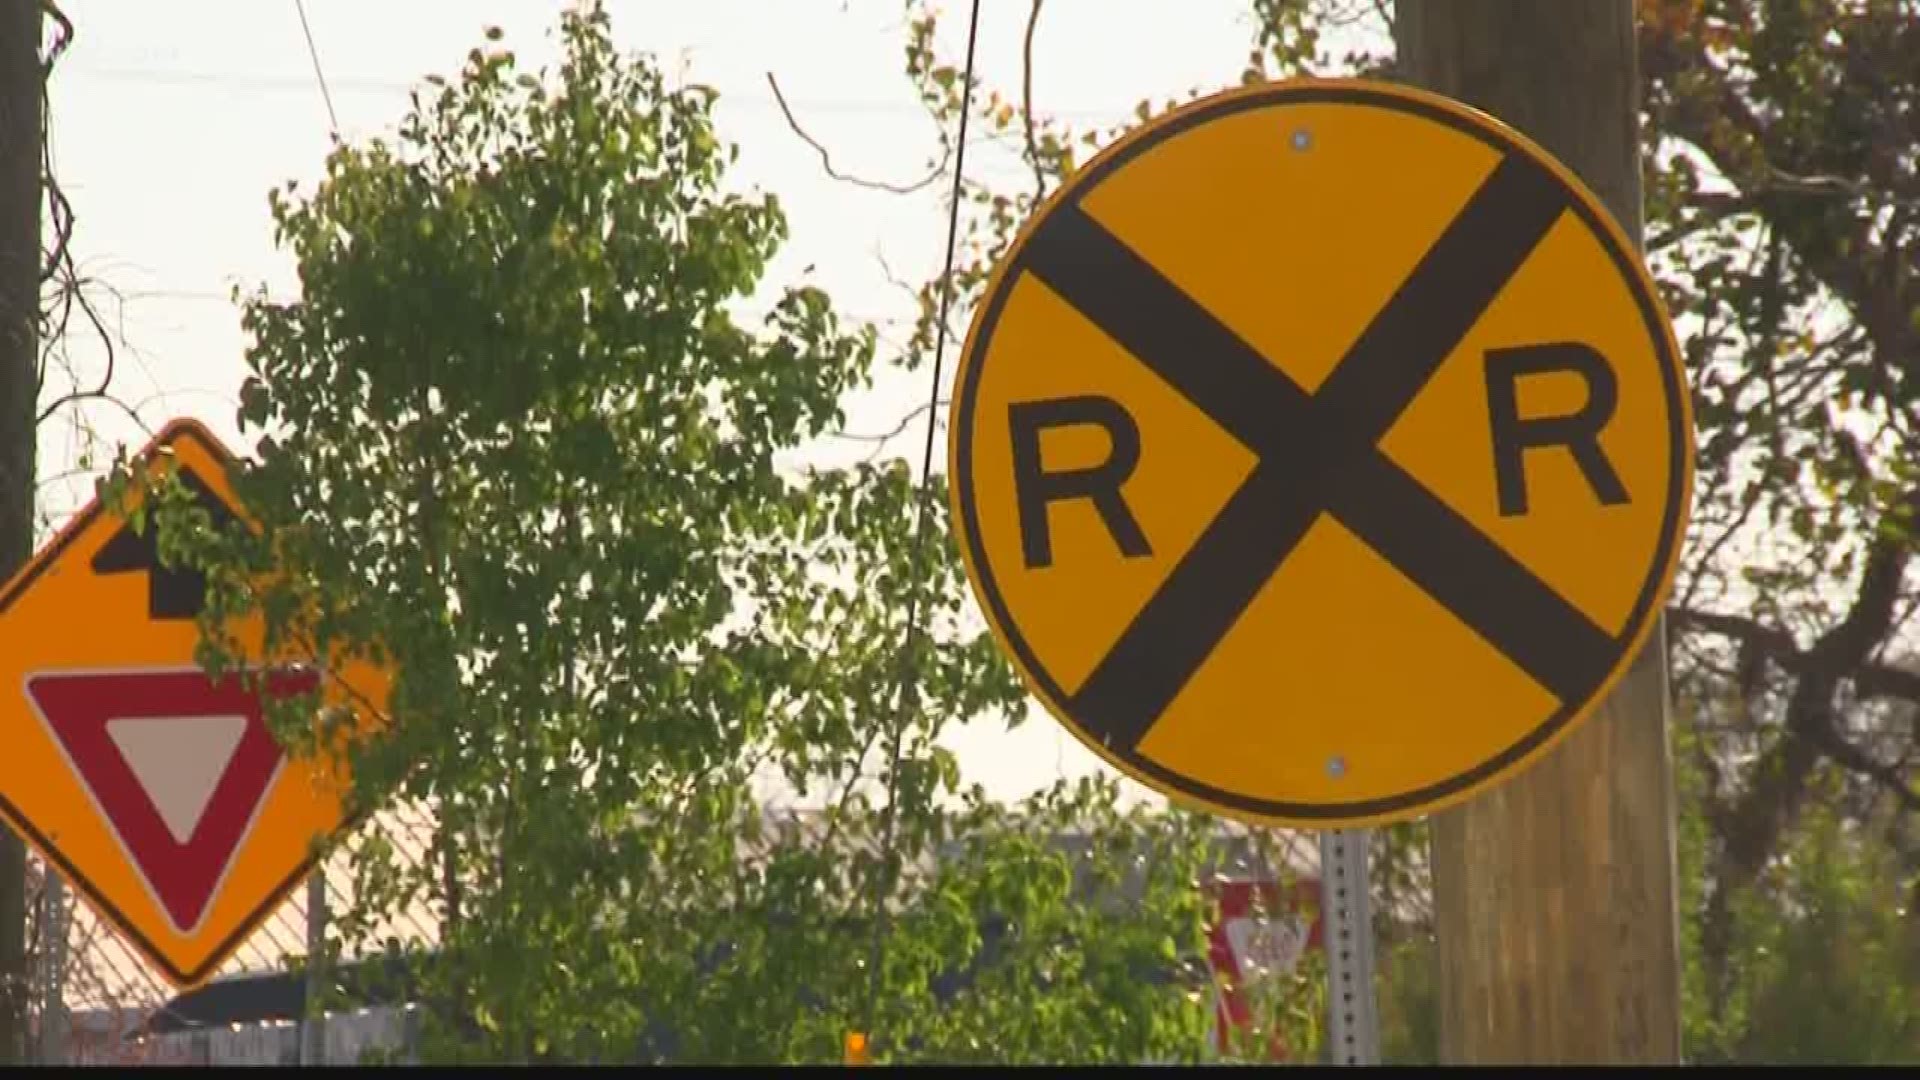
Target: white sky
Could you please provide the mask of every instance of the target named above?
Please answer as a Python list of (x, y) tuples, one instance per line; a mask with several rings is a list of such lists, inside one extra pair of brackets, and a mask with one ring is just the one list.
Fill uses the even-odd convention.
[[(288, 295), (296, 287), (289, 260), (274, 248), (265, 193), (291, 177), (310, 190), (329, 148), (329, 119), (293, 0), (67, 0), (77, 35), (52, 82), (55, 166), (78, 216), (74, 245), (82, 271), (123, 295), (102, 305), (131, 349), (119, 358), (116, 387), (151, 429), (177, 416), (194, 416), (240, 448), (234, 413), (246, 342), (228, 292), (234, 284)], [(733, 183), (775, 191), (786, 208), (793, 237), (768, 275), (769, 288), (784, 286), (808, 265), (843, 313), (879, 324), (883, 337), (903, 338), (914, 311), (910, 298), (886, 281), (879, 254), (907, 281), (924, 281), (936, 271), (945, 242), (940, 183), (912, 198), (854, 187), (826, 178), (815, 153), (788, 129), (765, 79), (771, 70), (793, 108), (842, 171), (900, 182), (926, 175), (935, 134), (903, 71), (906, 10), (901, 0), (610, 0), (615, 36), (626, 49), (650, 51), (689, 79), (717, 87), (719, 134), (742, 148)], [(1085, 128), (1122, 123), (1143, 96), (1159, 100), (1234, 81), (1252, 41), (1246, 0), (1051, 0), (1036, 42), (1035, 107)], [(552, 59), (561, 0), (306, 0), (306, 13), (344, 138), (355, 140), (390, 131), (407, 109), (407, 90), (430, 72), (453, 76), (487, 25), (499, 25), (529, 71)], [(951, 739), (968, 775), (1010, 798), (1056, 778), (1106, 768), (1035, 706), (1024, 728), (1010, 734), (982, 725)], [(980, 73), (1004, 93), (1016, 93), (1027, 2), (984, 0), (978, 49)], [(121, 413), (103, 407), (67, 412), (43, 429), (41, 475), (54, 479), (77, 465), (75, 420), (85, 417), (104, 438), (138, 446), (146, 436)], [(879, 431), (927, 396), (925, 374), (859, 401), (849, 412), (849, 431)], [(43, 485), (42, 504), (55, 526), (91, 492), (86, 477)], [(948, 2), (938, 51), (956, 67), (964, 54), (967, 4)], [(968, 174), (1020, 181), (1008, 157), (975, 150)], [(81, 378), (98, 378), (101, 353), (83, 338), (74, 345)], [(916, 423), (890, 449), (918, 458), (926, 430)], [(865, 444), (841, 443), (842, 454), (866, 454)]]

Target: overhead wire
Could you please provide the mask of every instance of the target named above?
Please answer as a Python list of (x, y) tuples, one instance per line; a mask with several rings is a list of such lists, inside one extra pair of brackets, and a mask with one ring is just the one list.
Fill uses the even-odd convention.
[[(924, 562), (927, 511), (942, 378), (952, 296), (967, 143), (967, 130), (975, 76), (980, 0), (971, 0), (947, 232), (928, 406), (927, 427), (914, 525), (913, 580), (918, 582)], [(887, 926), (887, 904), (899, 873), (894, 851), (898, 822), (898, 778), (903, 755), (911, 665), (920, 632), (920, 593), (909, 595), (905, 646), (902, 651), (890, 752), (889, 785), (880, 855), (885, 859), (885, 870), (875, 888), (873, 907), (874, 931), (869, 957), (869, 974), (864, 1023), (869, 1046), (879, 1041), (872, 1030), (881, 984)]]
[[(243, 71), (194, 69), (174, 67), (115, 67), (89, 68), (86, 76), (92, 80), (174, 87), (242, 90), (277, 94), (303, 92), (310, 88), (304, 78)], [(793, 113), (921, 118), (926, 108), (917, 101), (846, 98), (806, 98), (786, 97), (786, 108)], [(344, 95), (403, 95), (420, 84), (411, 79), (369, 76), (340, 76), (336, 73), (326, 84)], [(1133, 116), (1132, 106), (1094, 107), (1069, 105), (1048, 110), (1052, 117), (1088, 124), (1123, 123)], [(723, 98), (720, 109), (782, 113), (782, 102), (770, 92), (762, 97), (734, 91)]]
[(305, 9), (303, 0), (293, 0), (300, 21), (310, 57), (329, 119), (331, 132), (336, 138), (339, 133), (339, 124), (332, 98), (317, 50)]

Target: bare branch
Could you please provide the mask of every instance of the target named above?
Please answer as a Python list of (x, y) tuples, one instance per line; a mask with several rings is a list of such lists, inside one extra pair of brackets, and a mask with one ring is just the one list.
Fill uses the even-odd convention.
[(945, 148), (941, 161), (922, 179), (906, 184), (900, 184), (873, 180), (842, 174), (834, 168), (829, 151), (803, 128), (788, 105), (773, 73), (767, 72), (766, 77), (781, 111), (791, 130), (819, 155), (823, 169), (833, 179), (863, 187), (901, 194), (911, 194), (926, 187), (945, 174), (952, 150), (950, 145)]
[(69, 480), (84, 476), (97, 475), (104, 470), (96, 468), (90, 468), (72, 467), (50, 475), (43, 476), (36, 480), (36, 489), (44, 489)]
[[(1813, 661), (1807, 651), (1801, 650), (1787, 630), (1766, 626), (1748, 617), (1672, 607), (1668, 616), (1675, 626), (1724, 636), (1757, 647), (1782, 669), (1797, 677), (1812, 671)], [(1848, 677), (1861, 699), (1884, 698), (1920, 703), (1920, 671), (1884, 662), (1871, 662), (1857, 667)]]
[(1046, 194), (1046, 176), (1041, 164), (1035, 138), (1035, 129), (1032, 109), (1033, 51), (1037, 28), (1044, 0), (1033, 0), (1023, 42), (1022, 108), (1026, 157), (1033, 172), (1035, 183), (1034, 199), (1036, 207)]
[[(43, 422), (64, 406), (89, 399), (110, 399), (132, 414), (132, 409), (108, 394), (114, 377), (116, 357), (112, 336), (105, 327), (97, 311), (81, 290), (81, 282), (75, 281), (70, 285), (70, 293), (80, 309), (92, 324), (106, 352), (106, 368), (97, 386), (90, 390), (75, 391), (62, 396), (40, 411), (36, 422)], [(64, 335), (64, 324), (60, 329)]]
[(35, 422), (41, 424), (65, 407), (97, 399), (120, 407), (144, 432), (152, 433), (135, 409), (111, 391), (117, 367), (116, 336), (110, 332), (86, 290), (94, 282), (78, 275), (71, 246), (76, 216), (54, 168), (52, 145), (52, 114), (47, 90), (54, 65), (76, 37), (73, 24), (54, 0), (40, 0), (41, 12), (55, 24), (57, 32), (42, 61), (42, 89), (39, 105), (42, 115), (42, 136), (39, 151), (42, 188), (45, 194), (48, 222), (52, 235), (43, 256), (41, 282), (52, 287), (53, 296), (43, 302), (40, 314), (42, 339), (46, 342), (36, 374), (36, 394), (44, 391), (48, 361), (54, 349), (65, 344), (71, 315), (76, 308), (85, 316), (105, 352), (105, 370), (95, 386), (63, 394), (39, 410)]
[(43, 73), (50, 72), (54, 64), (74, 39), (74, 25), (54, 0), (40, 0), (42, 13), (57, 25), (59, 32), (49, 49), (42, 63)]
[(1739, 194), (1714, 192), (1697, 192), (1688, 200), (1698, 211), (1691, 219), (1649, 239), (1644, 246), (1649, 254), (1657, 253), (1704, 230), (1717, 226), (1725, 220), (1752, 209), (1750, 201)]
[[(1704, 153), (1720, 173), (1747, 193), (1788, 193), (1814, 196), (1856, 194), (1848, 180), (1823, 175), (1805, 176), (1789, 174), (1768, 158), (1768, 125), (1738, 91), (1738, 81), (1711, 58), (1700, 42), (1642, 25), (1639, 44), (1643, 67), (1647, 77), (1676, 84), (1692, 78), (1705, 88), (1701, 93), (1681, 95), (1666, 117), (1669, 132)], [(1881, 253), (1872, 236), (1873, 214), (1855, 215), (1849, 226), (1798, 231), (1790, 240), (1802, 263), (1858, 317), (1879, 350), (1899, 351), (1914, 338), (1896, 291), (1872, 279), (1866, 267)], [(1781, 213), (1776, 205), (1762, 210), (1772, 216)]]
[(1852, 196), (1864, 196), (1870, 193), (1870, 187), (1864, 183), (1833, 175), (1795, 175), (1770, 164), (1764, 189), (1773, 191), (1809, 194), (1838, 194)]
[(43, 408), (38, 419), (43, 422), (64, 407), (94, 400), (99, 400), (118, 407), (148, 435), (155, 434), (134, 408), (104, 386), (91, 389), (72, 392), (62, 396)]
[[(72, 267), (69, 248), (73, 230), (74, 218), (70, 202), (55, 178), (51, 157), (51, 146), (49, 141), (43, 141), (42, 152), (43, 185), (48, 201), (48, 220), (54, 234), (52, 247), (43, 260), (41, 279), (43, 284), (54, 279), (64, 269), (70, 271)], [(43, 117), (43, 123), (50, 123), (50, 115)]]
[(921, 288), (909, 283), (892, 268), (883, 251), (876, 245), (874, 255), (881, 268), (883, 276), (889, 284), (901, 290), (917, 303), (922, 299)]
[(948, 404), (951, 399), (937, 398), (935, 401), (918, 405), (903, 415), (893, 428), (884, 432), (872, 434), (866, 434), (847, 432), (836, 432), (832, 433), (835, 438), (852, 441), (884, 443), (903, 434), (907, 426), (920, 416), (928, 412), (930, 407), (939, 407)]
[(950, 339), (959, 340), (962, 335), (957, 332), (949, 319), (942, 328), (938, 314), (938, 306), (929, 299), (940, 288), (943, 279), (938, 277), (924, 286), (916, 286), (908, 282), (893, 269), (886, 259), (884, 253), (876, 249), (875, 254), (887, 282), (906, 293), (922, 310), (915, 320), (914, 339), (930, 340), (934, 330), (944, 329)]
[(1839, 764), (1875, 781), (1895, 796), (1904, 810), (1920, 813), (1920, 795), (1899, 769), (1876, 760), (1862, 748), (1847, 739), (1830, 723), (1816, 728), (1812, 733), (1813, 741)]
[[(1802, 651), (1787, 632), (1735, 616), (1683, 611), (1670, 613), (1677, 623), (1705, 628), (1757, 644), (1777, 664), (1797, 677), (1786, 707), (1782, 736), (1763, 755), (1746, 790), (1729, 809), (1717, 881), (1708, 902), (1704, 945), (1712, 970), (1722, 970), (1728, 940), (1731, 896), (1754, 879), (1800, 811), (1811, 775), (1823, 755), (1844, 767), (1892, 789), (1904, 805), (1914, 805), (1917, 796), (1904, 778), (1845, 741), (1834, 718), (1835, 698), (1842, 682), (1851, 682), (1861, 696), (1883, 691), (1920, 702), (1920, 672), (1906, 672), (1870, 661), (1877, 645), (1886, 639), (1900, 598), (1899, 588), (1914, 550), (1903, 528), (1884, 531), (1871, 546), (1848, 614)], [(1906, 525), (1920, 509), (1920, 488), (1915, 488), (1885, 512), (1888, 523)]]
[(1741, 499), (1741, 506), (1734, 519), (1707, 544), (1698, 559), (1699, 568), (1680, 599), (1678, 606), (1683, 609), (1691, 608), (1695, 594), (1703, 580), (1714, 571), (1714, 563), (1719, 554), (1739, 531), (1743, 529), (1759, 505), (1762, 489), (1759, 485), (1754, 485), (1746, 491)]

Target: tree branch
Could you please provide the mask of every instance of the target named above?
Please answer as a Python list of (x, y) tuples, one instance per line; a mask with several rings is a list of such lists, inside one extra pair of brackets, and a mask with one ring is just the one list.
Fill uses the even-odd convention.
[[(1725, 960), (1732, 895), (1753, 882), (1795, 817), (1820, 754), (1887, 787), (1909, 809), (1920, 809), (1920, 796), (1899, 772), (1880, 764), (1843, 738), (1833, 716), (1834, 696), (1843, 680), (1861, 681), (1865, 670), (1875, 670), (1877, 688), (1897, 688), (1907, 677), (1920, 684), (1920, 675), (1869, 663), (1869, 657), (1888, 633), (1899, 600), (1900, 586), (1914, 549), (1908, 529), (1920, 507), (1920, 488), (1915, 488), (1886, 513), (1889, 519), (1905, 519), (1895, 528), (1881, 530), (1871, 546), (1850, 611), (1807, 649), (1799, 650), (1788, 633), (1735, 617), (1682, 611), (1675, 621), (1735, 636), (1768, 651), (1778, 664), (1798, 677), (1786, 709), (1783, 734), (1756, 764), (1753, 781), (1727, 814), (1720, 868), (1708, 908), (1704, 945), (1715, 966)], [(1920, 685), (1908, 687), (1916, 694), (1906, 700), (1920, 701)]]
[[(95, 330), (105, 350), (106, 358), (105, 370), (98, 384), (90, 390), (77, 390), (64, 395), (40, 410), (35, 423), (43, 423), (63, 406), (91, 399), (106, 399), (118, 404), (137, 420), (138, 416), (131, 408), (110, 394), (116, 366), (116, 355), (111, 334), (107, 331), (97, 311), (81, 292), (81, 282), (73, 281), (68, 284), (68, 295), (77, 299), (78, 305)], [(63, 337), (65, 332), (64, 321), (59, 330)]]
[(924, 178), (905, 184), (899, 184), (862, 178), (841, 173), (834, 168), (829, 151), (802, 127), (789, 106), (773, 73), (767, 72), (766, 77), (781, 111), (792, 131), (817, 153), (826, 174), (836, 180), (867, 188), (887, 191), (899, 194), (910, 194), (924, 188), (945, 174), (953, 150), (949, 144), (945, 149), (941, 160)]
[(1915, 789), (1899, 768), (1875, 760), (1865, 749), (1850, 741), (1829, 723), (1816, 730), (1814, 742), (1838, 763), (1877, 782), (1897, 799), (1903, 809), (1910, 812), (1920, 812), (1920, 792)]
[[(1797, 223), (1784, 210), (1794, 204), (1776, 196), (1826, 197), (1864, 195), (1866, 190), (1855, 182), (1831, 176), (1790, 174), (1768, 159), (1767, 125), (1740, 94), (1733, 79), (1709, 57), (1699, 41), (1669, 28), (1642, 22), (1639, 51), (1646, 76), (1676, 89), (1672, 108), (1664, 114), (1670, 133), (1704, 152), (1717, 170), (1746, 195), (1772, 195), (1756, 208), (1789, 235), (1800, 261), (1855, 313), (1878, 349), (1898, 353), (1920, 333), (1906, 323), (1896, 289), (1877, 289), (1866, 268), (1881, 251), (1872, 236), (1875, 214), (1852, 214), (1848, 227), (1792, 228)], [(1709, 89), (1689, 94), (1678, 87), (1691, 79)]]
[(1742, 194), (1721, 192), (1695, 192), (1687, 202), (1698, 211), (1692, 218), (1648, 240), (1645, 246), (1649, 254), (1657, 253), (1705, 229), (1715, 227), (1729, 218), (1754, 209), (1752, 202)]
[(1041, 164), (1035, 138), (1035, 129), (1032, 108), (1033, 48), (1044, 0), (1033, 0), (1023, 43), (1022, 106), (1024, 139), (1027, 159), (1033, 172), (1035, 183), (1034, 199), (1036, 208), (1046, 193), (1046, 176)]
[(906, 412), (891, 430), (878, 433), (868, 434), (841, 431), (832, 433), (835, 438), (851, 441), (872, 442), (884, 443), (901, 435), (905, 429), (913, 420), (929, 411), (930, 406), (944, 406), (949, 403), (949, 399), (942, 398), (933, 403), (923, 403)]
[[(1782, 670), (1797, 676), (1808, 674), (1813, 667), (1807, 653), (1801, 650), (1788, 632), (1743, 616), (1678, 608), (1669, 609), (1669, 619), (1678, 628), (1712, 633), (1757, 647)], [(1862, 699), (1885, 698), (1920, 704), (1920, 670), (1908, 669), (1885, 663), (1863, 663), (1848, 676)]]
[[(55, 24), (56, 34), (41, 60), (42, 86), (40, 101), (42, 135), (39, 150), (42, 191), (46, 200), (46, 216), (51, 237), (42, 253), (40, 283), (51, 288), (51, 297), (43, 298), (40, 310), (40, 336), (44, 344), (36, 371), (35, 394), (43, 393), (50, 359), (67, 344), (69, 319), (76, 306), (85, 317), (105, 352), (105, 371), (91, 388), (74, 387), (37, 411), (35, 425), (43, 423), (65, 407), (97, 399), (122, 409), (139, 427), (150, 432), (137, 410), (112, 392), (117, 363), (115, 336), (105, 325), (98, 308), (85, 290), (93, 282), (77, 273), (71, 248), (76, 216), (54, 168), (52, 152), (52, 113), (47, 89), (55, 64), (74, 41), (74, 25), (53, 0), (38, 0), (43, 14)], [(70, 365), (63, 364), (73, 381), (80, 381)]]

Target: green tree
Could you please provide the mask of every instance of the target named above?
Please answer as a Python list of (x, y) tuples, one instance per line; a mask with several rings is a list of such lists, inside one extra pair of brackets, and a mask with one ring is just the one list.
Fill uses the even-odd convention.
[[(1123, 1062), (1196, 1056), (1212, 1014), (1192, 958), (1202, 953), (1200, 875), (1214, 828), (1193, 814), (1121, 808), (1112, 783), (1062, 784), (1012, 808), (987, 802), (936, 740), (949, 724), (1017, 719), (1025, 696), (989, 637), (970, 622), (938, 476), (925, 486), (900, 461), (830, 470), (784, 468), (781, 457), (841, 424), (840, 403), (878, 364), (872, 330), (845, 327), (819, 288), (787, 287), (747, 318), (787, 225), (774, 197), (725, 191), (732, 151), (713, 130), (711, 90), (670, 85), (650, 59), (619, 54), (597, 2), (564, 15), (558, 70), (524, 74), (504, 46), (476, 47), (457, 79), (416, 100), (393, 140), (336, 147), (317, 190), (274, 192), (275, 235), (297, 260), (299, 300), (245, 299), (249, 368), (240, 419), (260, 443), (234, 484), (259, 527), (216, 534), (190, 514), (159, 514), (166, 557), (208, 567), (207, 664), (258, 663), (224, 633), (239, 614), (265, 615), (269, 656), (375, 656), (397, 673), (378, 727), (349, 746), (357, 800), (364, 806), (424, 805), (438, 823), (431, 859), (411, 860), (376, 833), (353, 846), (355, 904), (336, 916), (337, 947), (366, 954), (384, 916), (424, 902), (441, 915), (436, 949), (397, 945), (429, 1005), (427, 1055), (434, 1060), (756, 1062), (837, 1061), (845, 1032), (868, 1032), (878, 1061)], [(366, 720), (364, 705), (314, 726), (310, 701), (273, 708), (281, 738), (306, 753)], [(823, 810), (781, 814), (754, 793), (768, 779)]]
[[(1684, 727), (1678, 735), (1680, 795), (1684, 809), (1679, 847), (1683, 909), (1696, 915), (1683, 923), (1688, 956), (1684, 1027), (1690, 1060), (1703, 1063), (1758, 1061), (1774, 1063), (1888, 1063), (1920, 1060), (1920, 938), (1911, 907), (1912, 874), (1900, 865), (1900, 845), (1846, 809), (1845, 776), (1829, 769), (1820, 776), (1803, 817), (1783, 836), (1784, 849), (1757, 881), (1732, 902), (1726, 929), (1725, 958), (1717, 969), (1701, 949), (1713, 835), (1704, 807), (1706, 778), (1698, 763), (1700, 732)], [(1687, 703), (1707, 717), (1712, 707)]]

